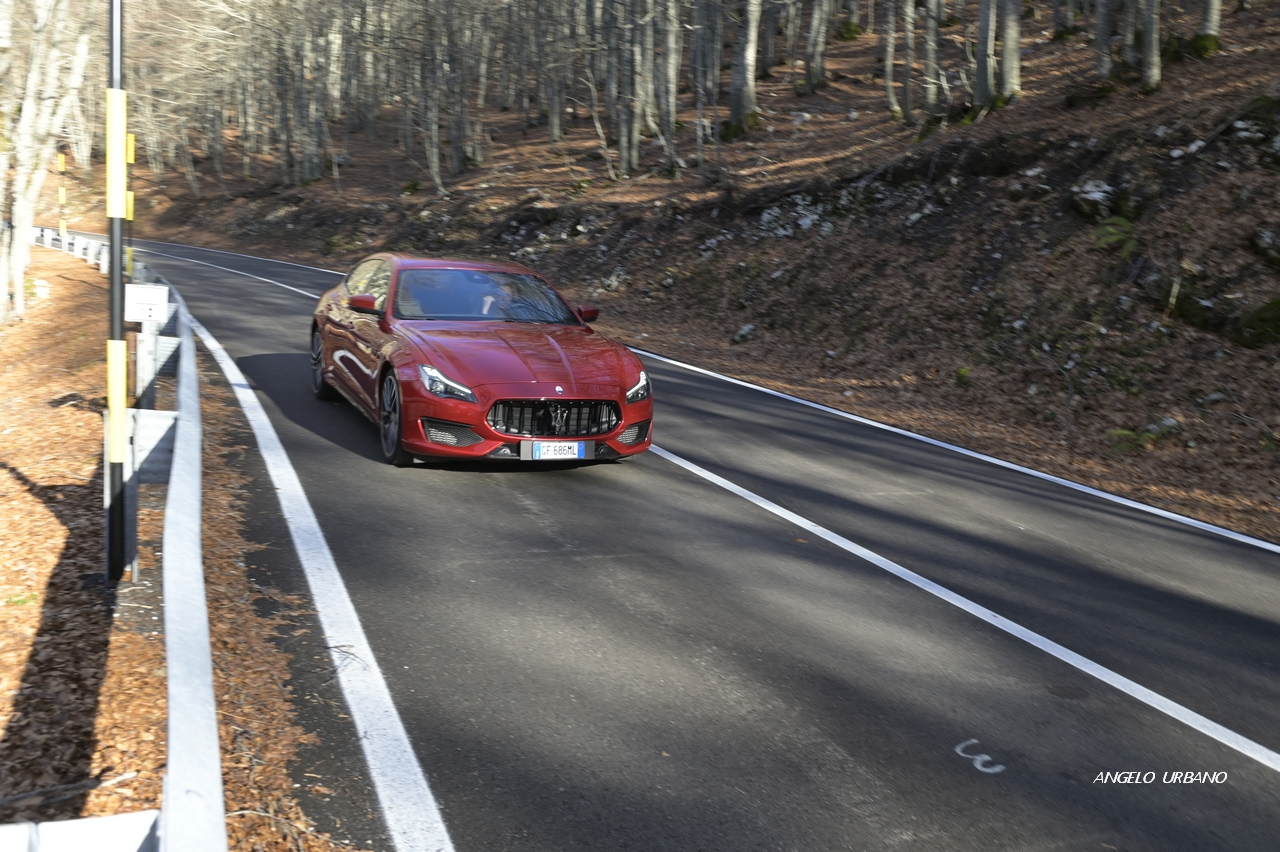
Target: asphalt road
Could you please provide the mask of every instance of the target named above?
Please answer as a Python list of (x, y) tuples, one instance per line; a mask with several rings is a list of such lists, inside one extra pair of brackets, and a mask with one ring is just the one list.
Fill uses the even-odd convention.
[[(1159, 850), (1276, 850), (1280, 842), (1280, 772), (658, 456), (574, 468), (519, 465), (392, 468), (378, 462), (376, 428), (346, 403), (319, 403), (308, 391), (307, 334), (313, 299), (263, 281), (154, 254), (147, 260), (181, 290), (193, 313), (228, 349), (262, 400), (307, 491), (458, 850)], [(1280, 556), (1266, 550), (649, 358), (656, 391), (656, 444), (1274, 751), (1280, 746)], [(251, 273), (316, 295), (337, 277), (303, 267), (141, 241), (157, 251)], [(1165, 783), (1169, 772), (1220, 772), (1220, 783)], [(1099, 773), (1150, 772), (1151, 783), (1098, 783)]]

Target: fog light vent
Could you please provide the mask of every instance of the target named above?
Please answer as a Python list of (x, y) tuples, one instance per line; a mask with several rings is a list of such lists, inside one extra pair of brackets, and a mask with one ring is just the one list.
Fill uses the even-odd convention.
[(643, 421), (643, 422), (632, 425), (623, 431), (617, 440), (621, 443), (630, 446), (642, 442), (646, 439), (649, 429), (650, 421)]
[(455, 447), (466, 447), (471, 446), (484, 440), (480, 436), (465, 425), (423, 418), (422, 423), (427, 439), (433, 443)]

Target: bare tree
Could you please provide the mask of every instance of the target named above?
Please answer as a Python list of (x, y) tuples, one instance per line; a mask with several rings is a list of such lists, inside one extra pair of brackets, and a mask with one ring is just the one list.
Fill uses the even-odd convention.
[(980, 0), (977, 27), (976, 66), (974, 86), (974, 106), (986, 106), (991, 103), (995, 95), (995, 37), (998, 0)]
[[(883, 31), (884, 37), (884, 79), (889, 111), (896, 118), (902, 118), (903, 114), (894, 90), (894, 72), (896, 32), (896, 4), (899, 0), (885, 0)], [(913, 0), (902, 0), (907, 3)]]
[(809, 94), (813, 94), (819, 86), (825, 85), (825, 53), (831, 0), (814, 0), (812, 8), (805, 54), (805, 91)]
[(1113, 24), (1112, 14), (1113, 10), (1113, 0), (1095, 0), (1095, 42), (1097, 62), (1097, 74), (1101, 80), (1106, 81), (1110, 79), (1113, 67), (1113, 61), (1111, 39)]
[(755, 89), (756, 67), (756, 57), (762, 0), (745, 0), (742, 17), (737, 35), (736, 52), (730, 91), (730, 112), (727, 131), (732, 135), (738, 135), (750, 128), (757, 121), (758, 109)]
[(903, 117), (908, 125), (915, 125), (912, 84), (912, 77), (915, 60), (915, 48), (916, 26), (915, 5), (917, 0), (902, 0), (904, 47), (903, 92), (902, 108)]
[[(0, 321), (25, 312), (24, 274), (30, 255), (28, 236), (34, 221), (35, 206), (58, 141), (78, 101), (90, 53), (89, 10), (71, 7), (69, 0), (19, 0), (9, 5), (0, 37), (0, 80), (5, 84), (0, 91), (0, 212), (9, 225), (0, 229)], [(19, 47), (26, 47), (25, 68), (15, 53)], [(25, 25), (15, 32), (15, 22)]]
[(1006, 99), (1013, 97), (1021, 91), (1020, 49), (1022, 0), (1000, 0), (1001, 4), (1000, 36), (1002, 49), (1001, 58), (1001, 95)]
[(938, 58), (938, 49), (939, 27), (943, 9), (941, 0), (925, 0), (925, 57), (923, 73), (924, 107), (927, 114), (931, 117), (937, 117), (939, 110), (940, 68)]
[(1205, 10), (1202, 24), (1195, 37), (1192, 41), (1192, 48), (1199, 56), (1206, 57), (1218, 52), (1220, 48), (1220, 33), (1222, 4), (1221, 0), (1205, 0)]
[(1160, 28), (1160, 0), (1143, 0), (1142, 86), (1145, 91), (1155, 91), (1161, 84)]

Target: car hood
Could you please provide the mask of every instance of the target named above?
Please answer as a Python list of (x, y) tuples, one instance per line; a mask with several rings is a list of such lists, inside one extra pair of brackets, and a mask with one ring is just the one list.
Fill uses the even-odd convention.
[(416, 345), (426, 360), (456, 380), (473, 387), (487, 384), (537, 382), (551, 382), (573, 385), (593, 384), (623, 387), (627, 379), (626, 364), (630, 354), (617, 343), (582, 328), (536, 324), (498, 323), (407, 323), (402, 327), (406, 337)]

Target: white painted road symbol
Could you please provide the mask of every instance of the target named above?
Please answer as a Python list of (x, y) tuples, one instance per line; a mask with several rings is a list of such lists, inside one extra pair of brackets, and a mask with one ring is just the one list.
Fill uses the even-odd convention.
[(992, 763), (992, 758), (986, 754), (968, 754), (963, 750), (968, 747), (979, 743), (978, 739), (969, 739), (956, 746), (954, 750), (957, 754), (972, 761), (975, 768), (984, 773), (993, 774), (1004, 771), (1006, 766)]

